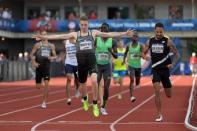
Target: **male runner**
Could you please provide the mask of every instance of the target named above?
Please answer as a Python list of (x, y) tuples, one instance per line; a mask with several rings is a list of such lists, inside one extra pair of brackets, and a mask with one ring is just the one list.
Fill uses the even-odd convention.
[[(164, 36), (164, 27), (162, 23), (156, 23), (155, 28), (155, 36), (150, 38), (145, 45), (145, 52), (146, 52), (150, 49), (152, 65), (152, 79), (153, 85), (155, 92), (155, 103), (157, 111), (157, 116), (155, 120), (156, 122), (160, 122), (164, 120), (163, 119), (161, 108), (161, 104), (160, 87), (160, 82), (161, 82), (164, 88), (165, 93), (168, 98), (171, 98), (172, 94), (172, 85), (170, 79), (170, 69), (172, 69), (174, 64), (175, 64), (179, 57), (179, 54), (177, 50), (173, 44), (170, 38)], [(176, 56), (172, 63), (171, 61), (170, 56), (170, 51), (172, 51)]]
[[(96, 52), (96, 57), (98, 72), (98, 79), (97, 77), (99, 88), (99, 94), (101, 98), (101, 106), (100, 110), (102, 115), (106, 115), (108, 114), (105, 107), (109, 96), (109, 88), (111, 80), (111, 71), (112, 73), (111, 64), (111, 59), (112, 61), (111, 55), (116, 58), (118, 57), (114, 54), (117, 52), (116, 42), (111, 38), (107, 38), (97, 37), (95, 42)], [(101, 30), (101, 32), (109, 32), (109, 26), (107, 23), (103, 23), (100, 28)], [(103, 90), (100, 82), (103, 76), (104, 84), (104, 95), (102, 92)]]
[(79, 87), (78, 77), (77, 70), (77, 64), (78, 66), (76, 55), (76, 46), (73, 44), (72, 44), (74, 41), (70, 39), (71, 40), (67, 40), (63, 41), (65, 48), (65, 70), (67, 81), (66, 86), (67, 102), (68, 105), (71, 105), (71, 100), (70, 91), (71, 81), (73, 77), (73, 73), (74, 75), (74, 85), (76, 89), (76, 91), (75, 96), (78, 97), (80, 96)]
[[(56, 54), (55, 47), (53, 44), (49, 43), (47, 39), (42, 39), (42, 40), (36, 43), (33, 48), (30, 55), (31, 57), (32, 62), (32, 66), (36, 68), (36, 88), (40, 88), (42, 85), (42, 79), (44, 79), (44, 84), (43, 97), (43, 101), (41, 106), (42, 108), (46, 108), (47, 107), (46, 104), (48, 96), (48, 91), (50, 76), (50, 62), (51, 60), (56, 58)], [(44, 36), (48, 34), (47, 33), (46, 31), (41, 31), (40, 34)]]
[(34, 35), (33, 38), (48, 39), (72, 39), (76, 40), (76, 43), (77, 53), (76, 53), (78, 65), (78, 71), (79, 81), (82, 88), (83, 104), (83, 108), (86, 112), (89, 108), (88, 97), (87, 92), (86, 81), (87, 83), (88, 74), (90, 74), (93, 91), (93, 113), (95, 117), (99, 117), (99, 110), (97, 104), (98, 90), (97, 77), (96, 62), (94, 42), (96, 36), (107, 37), (114, 37), (131, 36), (133, 31), (131, 30), (126, 31), (128, 32), (101, 32), (98, 30), (88, 30), (89, 24), (87, 17), (84, 16), (80, 18), (80, 31), (76, 32), (72, 32), (67, 34), (49, 35), (48, 36), (38, 35)]

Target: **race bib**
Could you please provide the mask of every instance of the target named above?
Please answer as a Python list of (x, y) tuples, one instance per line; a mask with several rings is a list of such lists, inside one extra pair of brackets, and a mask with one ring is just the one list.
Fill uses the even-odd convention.
[(124, 56), (123, 55), (121, 55), (117, 57), (119, 58), (117, 59), (123, 60)]
[(68, 58), (72, 59), (76, 59), (76, 52), (71, 52), (67, 53)]
[(80, 46), (80, 50), (86, 50), (94, 48), (92, 46), (92, 42), (90, 41), (83, 41), (85, 42), (81, 42), (79, 46)]
[(152, 47), (152, 52), (155, 53), (163, 53), (164, 47), (163, 45), (157, 44), (153, 44)]
[(42, 50), (41, 55), (41, 56), (45, 57), (49, 57), (50, 55), (50, 51), (48, 50)]
[(98, 56), (98, 60), (109, 60), (109, 55), (106, 53), (99, 53)]
[(139, 57), (139, 55), (137, 54), (130, 54), (130, 58), (133, 59), (138, 59)]

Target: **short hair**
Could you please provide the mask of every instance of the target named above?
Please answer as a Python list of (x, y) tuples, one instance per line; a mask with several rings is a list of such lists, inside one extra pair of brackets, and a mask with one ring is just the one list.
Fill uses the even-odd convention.
[(106, 27), (108, 31), (109, 29), (109, 24), (105, 22), (103, 22), (100, 28), (100, 29)]
[(106, 26), (109, 28), (109, 24), (105, 22), (103, 22), (101, 26), (101, 27)]
[(88, 17), (86, 16), (82, 16), (81, 18), (80, 16), (80, 21), (88, 21)]
[(133, 36), (137, 36), (138, 38), (139, 34), (138, 36), (138, 32), (139, 31), (135, 30), (134, 29), (132, 37)]
[(159, 22), (155, 24), (155, 30), (157, 27), (164, 28), (164, 25), (161, 23)]
[(40, 34), (44, 34), (42, 33), (47, 34), (47, 31), (45, 30), (39, 30), (38, 33)]

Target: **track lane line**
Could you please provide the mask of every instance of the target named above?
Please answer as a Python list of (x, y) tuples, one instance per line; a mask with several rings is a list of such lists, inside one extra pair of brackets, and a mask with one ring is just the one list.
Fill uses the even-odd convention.
[[(69, 112), (62, 114), (58, 116), (54, 117), (50, 119), (48, 119), (39, 123), (35, 125), (31, 128), (31, 131), (36, 131), (36, 128), (40, 126), (41, 125), (53, 120), (66, 116), (81, 110), (84, 108), (80, 107), (82, 108), (78, 108)], [(141, 85), (144, 86), (145, 86), (153, 82), (147, 81), (149, 82), (145, 82), (145, 83)], [(115, 98), (117, 95), (117, 94), (110, 96), (109, 99)], [(126, 90), (121, 93), (123, 94), (129, 92), (129, 89), (126, 89)], [(90, 106), (93, 104), (88, 105)]]
[[(139, 108), (148, 102), (153, 98), (154, 98), (155, 95), (154, 94), (152, 95), (145, 100), (141, 103), (137, 105), (137, 106), (133, 108), (128, 112), (124, 115), (115, 121), (111, 124), (110, 125), (110, 130), (112, 131), (116, 131), (115, 127), (114, 126), (120, 121), (125, 118), (130, 114), (132, 113)], [(173, 83), (177, 81), (178, 80), (180, 80), (181, 76), (177, 76), (179, 77), (174, 79), (176, 80), (173, 81)], [(163, 89), (162, 90), (163, 92)]]

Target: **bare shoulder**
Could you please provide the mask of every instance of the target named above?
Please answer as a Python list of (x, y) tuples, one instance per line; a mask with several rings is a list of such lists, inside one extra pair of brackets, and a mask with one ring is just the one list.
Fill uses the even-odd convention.
[(98, 34), (102, 33), (98, 30), (94, 30), (96, 29), (92, 30), (92, 34), (95, 38)]
[(173, 43), (171, 39), (169, 37), (167, 43), (167, 44), (169, 47), (173, 46)]
[(150, 40), (152, 38), (150, 38), (145, 42), (144, 46), (149, 46)]
[(36, 42), (38, 43), (35, 43), (34, 48), (40, 48), (40, 42)]
[(50, 42), (50, 47), (53, 48), (55, 48), (55, 44), (51, 43)]

